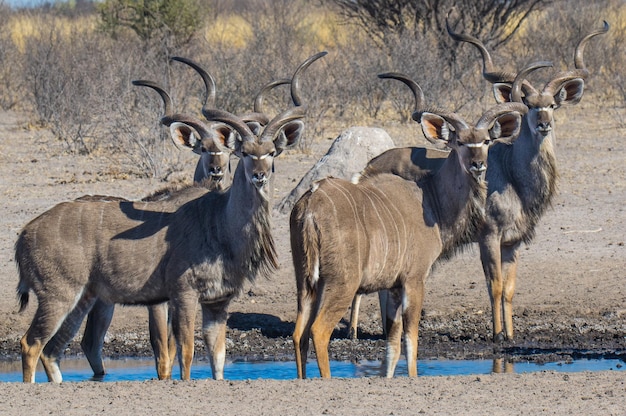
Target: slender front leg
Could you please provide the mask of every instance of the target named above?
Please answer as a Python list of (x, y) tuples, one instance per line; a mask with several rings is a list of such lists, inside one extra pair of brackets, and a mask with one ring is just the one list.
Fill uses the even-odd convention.
[(115, 308), (115, 304), (108, 304), (100, 300), (97, 300), (88, 315), (83, 336), (81, 342), (81, 347), (85, 355), (89, 362), (95, 376), (100, 377), (104, 376), (106, 372), (103, 360), (102, 351), (106, 334), (111, 323)]
[(172, 339), (168, 317), (168, 302), (148, 306), (150, 342), (154, 352), (156, 369), (159, 380), (164, 380), (171, 379), (171, 371), (176, 351), (175, 340), (172, 347), (170, 342)]
[(209, 355), (214, 380), (224, 380), (224, 365), (226, 353), (225, 338), (226, 340), (226, 326), (228, 314), (228, 307), (230, 299), (222, 302), (206, 304), (202, 303), (203, 329), (203, 336)]
[(419, 328), (419, 324), (423, 302), (424, 292), (424, 278), (420, 278), (415, 287), (406, 287), (403, 299), (403, 316), (404, 336), (408, 373), (409, 377), (417, 377), (418, 338)]
[(488, 288), (492, 310), (492, 318), (493, 338), (494, 342), (501, 342), (505, 339), (502, 330), (502, 304), (503, 282), (501, 267), (501, 256), (499, 239), (494, 235), (483, 235), (479, 240), (479, 244), (482, 264)]
[(195, 316), (197, 305), (197, 298), (194, 297), (195, 293), (188, 296), (170, 300), (172, 303), (172, 329), (180, 348), (180, 371), (182, 380), (190, 380), (190, 372), (194, 354), (194, 336)]
[(518, 250), (520, 246), (519, 243), (513, 246), (507, 246), (503, 247), (501, 252), (502, 264), (502, 270), (504, 278), (503, 297), (504, 332), (507, 340), (511, 341), (514, 339), (513, 316), (513, 309), (512, 302), (515, 292), (518, 256)]
[(349, 329), (349, 333), (348, 337), (351, 339), (357, 339), (358, 322), (358, 318), (361, 300), (362, 300), (362, 295), (357, 294), (353, 299), (351, 310)]

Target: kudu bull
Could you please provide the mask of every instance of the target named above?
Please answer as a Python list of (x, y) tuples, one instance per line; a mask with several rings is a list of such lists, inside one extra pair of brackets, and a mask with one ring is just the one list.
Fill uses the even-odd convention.
[[(490, 154), (487, 181), (489, 185), (486, 219), (485, 225), (474, 238), (478, 243), (492, 308), (493, 340), (499, 342), (513, 339), (512, 302), (515, 289), (518, 255), (521, 244), (530, 242), (534, 236), (537, 223), (550, 204), (556, 190), (557, 175), (553, 111), (563, 105), (571, 105), (579, 102), (584, 92), (584, 80), (590, 75), (584, 64), (583, 55), (585, 46), (592, 37), (608, 32), (609, 26), (605, 21), (602, 30), (593, 31), (581, 39), (575, 49), (574, 58), (575, 70), (558, 72), (541, 90), (537, 90), (526, 80), (522, 81), (516, 96), (512, 93), (515, 74), (494, 69), (490, 55), (485, 46), (477, 39), (471, 36), (454, 33), (447, 24), (449, 34), (456, 40), (470, 43), (478, 48), (483, 58), (483, 78), (492, 83), (497, 102), (519, 101), (524, 103), (530, 108), (524, 119), (521, 135), (512, 146), (498, 145)], [(426, 158), (423, 149), (415, 148), (391, 149), (372, 161), (365, 170), (394, 172), (405, 177), (414, 177), (442, 165), (446, 154), (438, 153)], [(351, 327), (356, 331), (356, 318), (352, 318)], [(358, 309), (351, 316), (358, 316)]]
[(330, 378), (328, 347), (332, 332), (357, 293), (369, 293), (386, 289), (390, 292), (388, 309), (393, 317), (388, 329), (385, 375), (392, 378), (400, 355), (403, 330), (409, 375), (417, 376), (418, 327), (424, 293), (424, 283), (434, 263), (451, 255), (460, 246), (471, 241), (471, 236), (483, 221), (486, 186), (484, 180), (488, 149), (492, 142), (509, 142), (517, 136), (526, 107), (519, 103), (500, 104), (486, 112), (473, 127), (456, 114), (441, 110), (423, 108), (423, 99), (417, 102), (413, 118), (421, 123), (424, 134), (429, 140), (444, 142), (451, 150), (451, 155), (437, 173), (420, 181), (410, 181), (391, 174), (382, 174), (364, 178), (358, 184), (332, 177), (319, 181), (295, 204), (290, 217), (291, 244), (298, 296), (298, 309), (293, 339), (299, 378), (305, 378), (309, 340), (312, 336), (321, 377)]
[[(221, 142), (223, 150), (230, 146), (240, 159), (230, 188), (224, 192), (211, 192), (199, 187), (186, 188), (161, 201), (149, 202), (109, 201), (72, 201), (59, 204), (28, 223), (17, 238), (15, 256), (19, 272), (18, 294), (21, 312), (27, 306), (30, 290), (36, 294), (39, 303), (30, 327), (21, 340), (24, 382), (34, 382), (36, 362), (40, 357), (49, 381), (62, 382), (58, 356), (48, 356), (44, 348), (53, 335), (68, 342), (97, 298), (109, 304), (149, 305), (170, 301), (173, 333), (180, 348), (181, 379), (189, 380), (194, 348), (194, 321), (198, 302), (202, 308), (202, 331), (215, 379), (223, 379), (226, 324), (229, 303), (240, 291), (245, 281), (253, 280), (259, 275), (267, 275), (278, 266), (270, 228), (269, 187), (274, 158), (298, 142), (303, 128), (304, 106), (299, 105), (275, 116), (257, 136), (240, 118), (214, 108), (204, 114), (208, 119), (228, 124), (211, 127), (192, 117), (175, 114), (169, 119), (171, 135), (193, 135), (201, 139), (211, 137)], [(295, 73), (291, 85), (294, 103), (300, 103), (298, 76), (314, 61), (325, 54), (317, 54), (303, 63)], [(232, 128), (239, 133), (234, 143), (227, 142), (232, 136)]]
[[(172, 138), (179, 148), (191, 150), (200, 156), (194, 174), (194, 183), (211, 191), (223, 191), (228, 184), (224, 174), (229, 170), (231, 149), (223, 147), (211, 137), (201, 139), (193, 134), (176, 134)], [(103, 376), (106, 372), (102, 355), (104, 339), (112, 320), (115, 305), (97, 300), (88, 315), (81, 346), (96, 377)], [(176, 354), (176, 345), (172, 335), (168, 328), (168, 317), (167, 304), (148, 305), (150, 342), (154, 352), (157, 375), (159, 379), (171, 379), (171, 370)], [(271, 82), (262, 88), (255, 98), (254, 105), (254, 113), (246, 118), (247, 123), (257, 131), (269, 121), (262, 108), (263, 101), (270, 90), (277, 86), (291, 83), (289, 78)], [(186, 58), (173, 57), (171, 59), (188, 64), (201, 74), (205, 86), (205, 97), (203, 109), (215, 108), (216, 90), (215, 82), (211, 75), (194, 62)], [(164, 89), (152, 81), (138, 80), (132, 83), (138, 86), (145, 86), (153, 89), (161, 96), (164, 106), (164, 115), (160, 120), (169, 127), (172, 121), (173, 109), (172, 99)], [(65, 344), (54, 337), (45, 348), (47, 355), (60, 355)], [(142, 199), (142, 201), (151, 201), (164, 198), (171, 190), (167, 189)]]

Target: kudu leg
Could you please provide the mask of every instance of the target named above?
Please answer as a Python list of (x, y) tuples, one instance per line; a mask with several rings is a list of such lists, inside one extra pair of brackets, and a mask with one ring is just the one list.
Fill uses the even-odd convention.
[(81, 342), (81, 347), (93, 370), (94, 376), (99, 377), (104, 376), (106, 372), (103, 360), (102, 351), (105, 337), (112, 320), (115, 308), (115, 304), (108, 304), (100, 300), (97, 300), (88, 315), (83, 336)]
[(424, 294), (424, 281), (420, 280), (416, 287), (406, 288), (402, 298), (408, 300), (403, 303), (403, 321), (405, 348), (408, 372), (409, 377), (417, 377), (418, 338), (420, 320)]
[(331, 336), (334, 329), (345, 313), (356, 292), (356, 288), (352, 291), (345, 287), (332, 289), (319, 289), (324, 293), (319, 305), (318, 312), (311, 326), (311, 332), (317, 358), (318, 367), (322, 378), (331, 378), (329, 356), (328, 349)]
[(482, 239), (479, 243), (480, 249), (481, 260), (486, 280), (489, 293), (492, 311), (493, 342), (500, 342), (504, 341), (504, 335), (502, 329), (502, 305), (503, 279), (501, 265), (501, 260), (500, 243), (486, 239)]
[(403, 330), (401, 292), (397, 290), (388, 290), (387, 295), (386, 311), (385, 311), (387, 331), (386, 346), (386, 352), (383, 367), (385, 377), (389, 378), (393, 377), (401, 353), (402, 335)]
[(164, 380), (171, 379), (171, 373), (176, 354), (176, 344), (171, 330), (171, 326), (168, 317), (168, 303), (163, 303), (154, 305), (148, 307), (150, 342), (154, 352), (156, 369), (159, 380)]
[(512, 303), (515, 291), (517, 270), (517, 265), (519, 244), (514, 246), (502, 248), (502, 270), (504, 278), (503, 291), (503, 311), (504, 333), (507, 340), (511, 341), (514, 339), (513, 318), (513, 307)]
[(182, 299), (178, 299), (172, 310), (172, 329), (180, 349), (180, 375), (182, 380), (189, 380), (194, 353), (194, 338), (195, 316), (197, 305), (195, 298), (193, 301), (187, 300), (186, 302)]
[(316, 301), (308, 292), (305, 296), (299, 295), (298, 309), (294, 331), (293, 335), (293, 339), (297, 370), (297, 375), (299, 379), (306, 379), (306, 364), (310, 342), (312, 319), (313, 318), (312, 309)]
[(202, 330), (203, 336), (209, 355), (214, 380), (224, 380), (224, 365), (226, 353), (225, 338), (226, 340), (226, 329), (229, 301), (210, 304), (202, 304), (203, 328)]
[(349, 336), (348, 334), (349, 339), (358, 339), (357, 333), (358, 327), (358, 317), (360, 308), (360, 304), (362, 299), (362, 295), (357, 294), (353, 299), (351, 307), (351, 312), (349, 326)]
[[(48, 297), (40, 297), (38, 306), (33, 319), (31, 325), (21, 340), (21, 347), (23, 378), (24, 382), (34, 383), (37, 361), (41, 359), (50, 382), (61, 382), (62, 378), (58, 363), (59, 358), (65, 347), (74, 335), (84, 316), (92, 305), (89, 301), (89, 297), (82, 296), (76, 305), (68, 299), (64, 299), (59, 295), (56, 300), (52, 294)], [(48, 348), (44, 356), (43, 352), (44, 348), (56, 334), (55, 338)], [(73, 322), (79, 318), (77, 326)], [(81, 305), (86, 310), (82, 313)]]

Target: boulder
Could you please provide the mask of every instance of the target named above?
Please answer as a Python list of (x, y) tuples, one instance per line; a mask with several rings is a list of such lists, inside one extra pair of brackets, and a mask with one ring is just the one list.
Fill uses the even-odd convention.
[(351, 127), (340, 134), (333, 142), (329, 150), (304, 176), (292, 191), (275, 206), (280, 213), (288, 213), (297, 201), (311, 186), (313, 182), (329, 176), (351, 180), (354, 175), (361, 172), (372, 158), (395, 146), (389, 134), (381, 128), (363, 127)]

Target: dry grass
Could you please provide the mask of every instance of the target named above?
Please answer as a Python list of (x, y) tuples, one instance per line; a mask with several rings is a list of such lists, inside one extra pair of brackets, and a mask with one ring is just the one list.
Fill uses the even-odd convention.
[[(6, 63), (0, 70), (0, 105), (4, 108), (17, 108), (32, 113), (37, 122), (51, 128), (71, 152), (107, 155), (123, 170), (165, 178), (187, 161), (178, 156), (158, 122), (161, 105), (155, 93), (131, 86), (131, 79), (151, 79), (163, 84), (174, 97), (177, 111), (198, 114), (204, 89), (199, 77), (179, 63), (169, 64), (167, 57), (173, 55), (187, 56), (202, 64), (216, 78), (218, 89), (217, 105), (235, 113), (250, 112), (255, 94), (262, 85), (271, 80), (290, 76), (297, 65), (310, 55), (321, 50), (329, 50), (329, 55), (310, 69), (305, 78), (303, 87), (309, 109), (308, 128), (301, 150), (308, 151), (314, 141), (334, 137), (348, 125), (373, 125), (394, 128), (411, 123), (412, 96), (403, 85), (377, 79), (376, 74), (392, 70), (405, 72), (420, 83), (430, 104), (459, 111), (469, 118), (493, 103), (489, 85), (481, 79), (478, 53), (469, 45), (458, 45), (457, 62), (443, 63), (444, 52), (436, 37), (419, 39), (409, 37), (392, 39), (384, 49), (375, 45), (357, 26), (346, 24), (330, 8), (302, 1), (255, 2), (255, 7), (234, 6), (208, 20), (206, 27), (186, 46), (174, 46), (165, 40), (142, 43), (129, 32), (112, 39), (98, 31), (96, 15), (67, 16), (52, 9), (24, 12), (6, 11), (0, 19), (0, 59)], [(571, 0), (565, 3), (560, 1), (525, 22), (512, 41), (492, 52), (496, 65), (512, 72), (534, 59), (550, 59), (561, 69), (571, 67), (573, 48), (581, 36), (607, 19), (611, 25), (610, 34), (593, 40), (585, 52), (585, 60), (592, 73), (583, 99), (598, 108), (609, 106), (612, 111), (623, 112), (626, 100), (625, 57), (622, 46), (626, 43), (626, 4), (618, 0), (591, 2)], [(274, 92), (267, 111), (274, 114), (290, 104), (286, 88)]]

